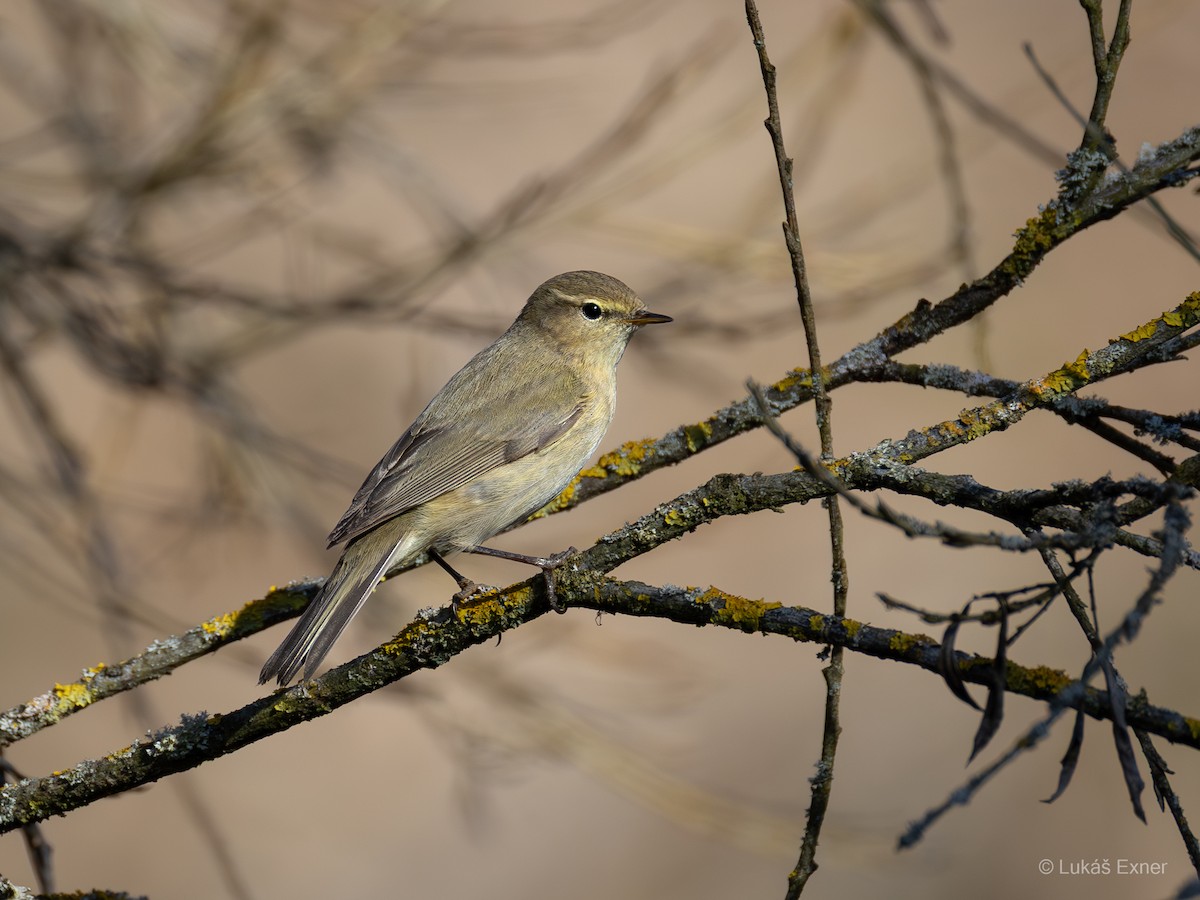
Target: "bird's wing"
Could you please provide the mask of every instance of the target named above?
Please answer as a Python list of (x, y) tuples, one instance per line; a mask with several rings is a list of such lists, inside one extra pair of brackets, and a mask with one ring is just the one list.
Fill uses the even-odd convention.
[[(373, 469), (330, 534), (329, 546), (353, 539), (389, 519), (459, 487), (490, 470), (548, 446), (562, 436), (581, 415), (590, 395), (578, 376), (560, 366), (503, 365), (509, 361), (489, 347), (455, 375)], [(464, 373), (472, 367), (474, 375)]]

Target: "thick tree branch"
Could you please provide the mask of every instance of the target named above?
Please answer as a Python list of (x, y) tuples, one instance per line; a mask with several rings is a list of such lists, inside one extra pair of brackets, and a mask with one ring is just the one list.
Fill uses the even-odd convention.
[[(197, 713), (105, 757), (48, 776), (28, 779), (0, 790), (0, 833), (84, 806), (96, 800), (186, 770), (301, 723), (315, 719), (414, 672), (439, 667), (464, 651), (548, 612), (540, 575), (502, 592), (485, 596), (463, 606), (457, 619), (447, 609), (424, 610), (394, 638), (368, 654), (329, 671), (317, 679), (259, 699), (226, 714)], [(662, 618), (685, 624), (718, 626), (745, 632), (780, 635), (795, 640), (838, 646), (881, 659), (903, 662), (937, 673), (940, 644), (927, 636), (880, 628), (809, 609), (743, 598), (712, 588), (655, 587), (635, 582), (620, 582), (581, 571), (559, 575), (559, 597), (576, 606), (604, 612)], [(1130, 726), (1200, 750), (1200, 720), (1150, 705), (1143, 697), (1133, 697), (1125, 711)], [(1006, 690), (1037, 700), (1052, 701), (1074, 681), (1067, 673), (1043, 667), (1026, 668), (1010, 662)], [(1111, 717), (1111, 705), (1104, 691), (1083, 687), (1068, 702), (1097, 720)], [(991, 660), (959, 652), (955, 658), (965, 682), (988, 683)]]

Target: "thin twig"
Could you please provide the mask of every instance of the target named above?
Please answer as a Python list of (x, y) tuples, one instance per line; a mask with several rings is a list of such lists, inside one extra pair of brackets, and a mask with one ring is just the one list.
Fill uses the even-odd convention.
[[(1186, 413), (1173, 415), (1115, 405), (1097, 395), (1083, 398), (1072, 395), (1050, 405), (1049, 409), (1067, 422), (1085, 427), (1099, 437), (1144, 460), (1167, 475), (1177, 467), (1174, 459), (1128, 436), (1102, 421), (1110, 419), (1133, 426), (1136, 433), (1145, 433), (1162, 443), (1175, 443), (1194, 452), (1200, 452), (1200, 441), (1186, 434), (1186, 430), (1200, 430), (1200, 413)], [(900, 363), (889, 359), (861, 377), (863, 381), (888, 381), (961, 392), (969, 396), (1005, 397), (1019, 389), (1020, 382), (946, 364)]]
[[(757, 52), (768, 105), (768, 117), (764, 124), (772, 140), (785, 212), (783, 231), (793, 275), (807, 345), (812, 392), (823, 461), (833, 460), (832, 402), (825, 384), (814, 310), (800, 236), (793, 189), (792, 160), (788, 157), (784, 143), (776, 86), (776, 73), (767, 53), (763, 28), (754, 0), (746, 0), (746, 14)], [(839, 712), (844, 666), (843, 653), (840, 647), (833, 647), (823, 674), (826, 685), (825, 712), (821, 754), (816, 773), (812, 779), (811, 800), (806, 819), (806, 828), (797, 864), (789, 876), (787, 896), (790, 900), (800, 896), (808, 879), (816, 869), (815, 854), (830, 798), (838, 743), (841, 730)], [(833, 494), (824, 499), (829, 519), (834, 614), (845, 616), (848, 590), (848, 571), (845, 555), (844, 527), (837, 495)]]
[(1117, 72), (1130, 41), (1130, 17), (1132, 0), (1121, 0), (1111, 42), (1105, 50), (1102, 5), (1102, 0), (1079, 0), (1088, 18), (1096, 82), (1093, 104), (1087, 120), (1088, 126), (1080, 148), (1106, 151), (1109, 145), (1105, 132), (1105, 125), (1109, 104), (1115, 87)]
[(1184, 812), (1180, 798), (1173, 788), (1168, 777), (1172, 772), (1152, 741), (1150, 735), (1140, 728), (1133, 729), (1146, 759), (1159, 803), (1169, 809), (1174, 820), (1191, 862), (1198, 876), (1200, 876), (1200, 842), (1191, 828)]

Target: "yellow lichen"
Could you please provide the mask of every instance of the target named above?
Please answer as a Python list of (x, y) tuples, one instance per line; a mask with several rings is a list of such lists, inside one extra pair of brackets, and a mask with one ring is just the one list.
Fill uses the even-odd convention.
[(695, 603), (719, 605), (715, 618), (717, 622), (736, 625), (747, 631), (759, 630), (762, 618), (768, 611), (783, 607), (781, 602), (766, 602), (762, 600), (752, 600), (723, 592), (711, 587), (695, 599)]
[[(236, 624), (238, 612), (220, 615), (202, 623), (200, 627), (207, 635), (224, 636), (230, 633)], [(272, 593), (276, 590), (273, 586), (270, 593)]]
[(384, 643), (380, 648), (385, 654), (393, 656), (404, 656), (412, 646), (416, 642), (431, 630), (425, 622), (419, 621), (411, 623), (392, 639)]
[[(1149, 322), (1142, 325), (1130, 332), (1119, 335), (1120, 339), (1135, 343), (1153, 336), (1157, 330), (1157, 326), (1156, 322)], [(1164, 314), (1163, 320), (1165, 322), (1168, 314)]]
[(1071, 676), (1062, 671), (1045, 666), (1037, 666), (1029, 668), (1009, 665), (1008, 672), (1010, 682), (1019, 689), (1023, 688), (1041, 693), (1057, 693), (1071, 684), (1073, 680)]
[(968, 442), (986, 435), (992, 431), (995, 425), (994, 418), (988, 415), (986, 408), (982, 411), (977, 409), (963, 410), (960, 414), (959, 421), (946, 423), (945, 430), (951, 439), (961, 438)]
[(899, 653), (909, 653), (913, 648), (924, 645), (928, 645), (936, 643), (933, 639), (926, 635), (922, 634), (910, 634), (902, 632), (895, 632), (889, 640), (889, 649)]
[(684, 436), (689, 452), (694, 453), (698, 450), (707, 445), (708, 441), (712, 434), (712, 426), (707, 422), (700, 422), (692, 425), (684, 426)]
[(624, 443), (616, 450), (603, 455), (598, 461), (597, 467), (609, 473), (625, 477), (631, 476), (640, 472), (642, 463), (649, 457), (654, 455), (654, 439), (644, 439)]
[(1200, 719), (1189, 717), (1184, 717), (1184, 722), (1190, 733), (1193, 741), (1200, 741)]
[(787, 394), (797, 387), (811, 387), (811, 373), (806, 369), (795, 369), (782, 379), (771, 385), (771, 391), (782, 394)]
[(670, 509), (664, 516), (664, 521), (668, 526), (679, 527), (684, 525), (685, 519), (677, 509)]
[(1024, 227), (1015, 233), (1016, 242), (1005, 267), (1013, 274), (1022, 278), (1029, 273), (1040, 259), (1054, 244), (1053, 230), (1056, 225), (1057, 214), (1054, 208), (1048, 207), (1039, 216), (1028, 219)]
[(1130, 332), (1119, 335), (1120, 339), (1135, 343), (1152, 337), (1157, 333), (1159, 324), (1163, 324), (1171, 328), (1186, 328), (1196, 323), (1197, 319), (1200, 314), (1200, 292), (1194, 292), (1187, 296), (1179, 306), (1172, 310), (1163, 312), (1159, 318), (1144, 324)]
[(62, 707), (80, 709), (89, 705), (93, 702), (94, 698), (90, 689), (84, 684), (76, 682), (68, 684), (54, 684), (53, 693)]
[(1090, 351), (1085, 348), (1078, 356), (1075, 361), (1064, 366), (1066, 371), (1077, 378), (1081, 381), (1085, 382), (1091, 378), (1087, 365), (1090, 355)]
[(1079, 355), (1074, 362), (1066, 362), (1058, 369), (1035, 382), (1031, 389), (1035, 395), (1042, 396), (1048, 393), (1055, 395), (1070, 393), (1089, 381), (1091, 377), (1087, 364), (1090, 358), (1090, 352), (1085, 348)]
[(469, 625), (486, 628), (498, 620), (502, 620), (508, 615), (508, 610), (505, 605), (497, 599), (498, 591), (493, 591), (474, 597), (459, 606), (458, 611), (459, 620)]

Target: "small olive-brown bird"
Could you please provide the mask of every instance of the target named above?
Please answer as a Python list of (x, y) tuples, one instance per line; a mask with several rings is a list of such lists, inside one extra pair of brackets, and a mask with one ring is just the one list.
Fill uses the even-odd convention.
[(616, 368), (633, 333), (641, 326), (672, 321), (670, 317), (648, 311), (637, 295), (618, 279), (593, 271), (574, 271), (551, 278), (535, 289), (511, 327), (452, 377), (369, 474), (329, 537), (329, 547), (349, 541), (323, 588), (261, 670), (260, 684), (273, 678), (285, 686), (301, 671), (310, 679), (338, 637), (386, 573), (428, 551), (466, 590), (472, 584), (447, 565), (440, 555), (457, 551), (486, 553), (551, 568), (557, 561), (484, 548), (479, 545), (512, 524), (524, 520), (560, 493), (594, 453), (612, 420), (616, 401)]

